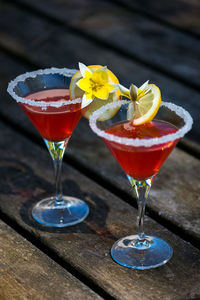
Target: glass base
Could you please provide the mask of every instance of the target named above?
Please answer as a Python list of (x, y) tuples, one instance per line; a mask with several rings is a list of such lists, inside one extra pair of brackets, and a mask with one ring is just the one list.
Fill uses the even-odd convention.
[(40, 223), (47, 226), (54, 227), (62, 227), (71, 226), (79, 223), (83, 221), (87, 216), (89, 212), (89, 208), (86, 203), (79, 199), (73, 197), (69, 197), (63, 196), (63, 201), (57, 204), (54, 197), (47, 198), (39, 202), (33, 207), (32, 211), (32, 215), (35, 220)]
[(155, 268), (163, 265), (172, 257), (173, 251), (172, 247), (166, 242), (159, 237), (151, 236), (145, 236), (145, 240), (142, 242), (138, 240), (138, 235), (128, 236), (123, 238), (119, 240), (112, 246), (111, 251), (111, 255), (114, 260), (121, 265), (130, 268), (142, 270), (147, 269)]

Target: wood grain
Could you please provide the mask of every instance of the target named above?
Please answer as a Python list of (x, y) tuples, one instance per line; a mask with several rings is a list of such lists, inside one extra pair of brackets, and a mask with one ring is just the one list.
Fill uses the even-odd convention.
[(77, 279), (45, 255), (29, 242), (18, 234), (4, 223), (0, 220), (0, 251), (1, 255), (0, 284), (0, 300), (23, 300), (27, 299), (36, 300), (34, 299), (40, 300), (44, 299), (48, 300), (67, 299), (75, 299), (73, 300), (82, 299), (103, 299), (96, 294)]
[[(199, 82), (200, 74), (198, 66), (200, 59), (199, 53), (200, 45), (200, 41), (192, 36), (187, 35), (182, 32), (175, 30), (142, 15), (114, 5), (114, 2), (104, 1), (99, 1), (95, 3), (91, 0), (61, 1), (52, 0), (50, 1), (46, 0), (30, 2), (29, 0), (18, 0), (17, 2), (26, 4), (31, 9), (35, 9), (47, 16), (56, 23), (57, 20), (68, 26), (72, 29), (77, 29), (84, 33), (89, 34), (91, 38), (98, 39), (98, 45), (106, 43), (107, 47), (113, 48), (127, 56), (167, 75), (182, 80), (184, 84), (193, 86), (199, 90)], [(180, 4), (180, 9), (184, 19), (186, 19), (182, 10)], [(151, 8), (151, 2), (147, 7)]]
[[(137, 232), (135, 224), (136, 218), (136, 210), (115, 196), (65, 164), (63, 170), (63, 185), (65, 194), (79, 197), (88, 203), (90, 207), (90, 214), (85, 222), (73, 227), (53, 230), (36, 224), (31, 217), (30, 212), (33, 205), (40, 199), (54, 192), (51, 160), (47, 152), (42, 150), (20, 135), (1, 124), (0, 155), (1, 153), (0, 168), (1, 175), (0, 188), (1, 192), (0, 199), (0, 210), (8, 217), (26, 230), (29, 236), (33, 235), (37, 239), (48, 249), (92, 282), (117, 299), (178, 299), (190, 299), (200, 297), (199, 281), (200, 277), (199, 271), (200, 261), (199, 251), (147, 217), (146, 222), (146, 232), (160, 236), (170, 242), (174, 250), (174, 255), (167, 265), (154, 270), (142, 271), (131, 270), (120, 266), (113, 262), (109, 254), (110, 248), (116, 239)], [(8, 150), (7, 145), (12, 145), (12, 149)]]
[(117, 3), (124, 5), (129, 9), (133, 8), (135, 10), (148, 15), (161, 21), (162, 22), (166, 22), (166, 24), (176, 28), (181, 29), (189, 34), (193, 34), (197, 37), (200, 36), (200, 23), (199, 19), (200, 11), (200, 4), (198, 0), (180, 0), (168, 1), (164, 0), (160, 1), (153, 0), (147, 1), (149, 0), (135, 0), (134, 2), (130, 0), (122, 0), (117, 1)]
[[(164, 220), (169, 220), (184, 232), (192, 236), (197, 241), (199, 241), (200, 235), (199, 228), (199, 193), (200, 189), (199, 182), (199, 160), (196, 159), (180, 150), (175, 149), (164, 165), (156, 179), (151, 192), (148, 207), (161, 216)], [(128, 193), (130, 198), (132, 194), (129, 184), (126, 177), (115, 160), (102, 141), (95, 136), (88, 127), (88, 120), (82, 119), (73, 134), (67, 150), (66, 160), (71, 158), (76, 160), (76, 164), (84, 167), (105, 181), (114, 185), (114, 188), (119, 189), (123, 192)], [(23, 130), (25, 129), (27, 133), (32, 133), (39, 138), (39, 135), (15, 102), (9, 98), (6, 92), (7, 81), (12, 78), (17, 74), (24, 72), (28, 69), (25, 66), (1, 54), (1, 60), (7, 63), (3, 65), (0, 71), (1, 84), (2, 88), (0, 92), (1, 100), (1, 113), (13, 123), (13, 126), (18, 126)], [(136, 200), (132, 200), (136, 204)]]
[[(199, 114), (200, 108), (199, 96), (200, 94), (187, 86), (167, 77), (160, 73), (129, 58), (122, 56), (107, 48), (102, 47), (100, 42), (97, 44), (60, 26), (55, 25), (48, 20), (37, 17), (11, 5), (6, 4), (1, 8), (0, 29), (0, 46), (17, 56), (31, 62), (39, 67), (44, 67), (55, 66), (62, 67), (64, 66), (76, 68), (78, 60), (87, 64), (96, 64), (107, 65), (116, 75), (122, 84), (128, 86), (133, 82), (139, 86), (148, 79), (158, 85), (161, 89), (163, 100), (167, 100), (183, 106), (191, 113), (194, 120), (194, 125), (192, 131), (187, 135), (198, 142), (200, 138)], [(24, 70), (31, 70), (31, 65)], [(6, 19), (11, 19), (12, 23), (6, 21)], [(12, 66), (10, 71), (12, 75)], [(23, 29), (26, 25), (26, 30)], [(189, 56), (189, 52), (186, 54)]]

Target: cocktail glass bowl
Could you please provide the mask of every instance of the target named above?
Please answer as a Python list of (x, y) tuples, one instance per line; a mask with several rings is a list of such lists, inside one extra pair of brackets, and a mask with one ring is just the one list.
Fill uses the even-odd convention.
[(81, 104), (81, 99), (70, 99), (69, 90), (70, 81), (76, 70), (64, 68), (63, 69), (53, 68), (40, 70), (23, 74), (17, 77), (9, 83), (8, 90), (9, 94), (14, 98), (37, 129), (43, 138), (53, 160), (55, 172), (56, 190), (55, 196), (49, 197), (41, 201), (34, 206), (32, 211), (32, 215), (35, 220), (44, 225), (54, 227), (62, 227), (74, 225), (84, 220), (89, 213), (89, 209), (87, 205), (84, 201), (73, 197), (63, 196), (62, 192), (61, 175), (62, 160), (67, 145), (72, 133), (76, 126), (82, 115)]
[[(138, 226), (138, 234), (125, 237), (115, 242), (111, 250), (111, 257), (118, 263), (126, 267), (143, 270), (157, 267), (166, 263), (171, 257), (173, 253), (172, 247), (165, 241), (159, 237), (144, 234), (144, 217), (146, 201), (152, 184), (160, 168), (179, 140), (191, 129), (192, 123), (192, 119), (188, 112), (182, 108), (171, 103), (163, 102), (156, 117), (152, 122), (135, 127), (131, 121), (127, 119), (127, 112), (130, 101), (124, 100), (120, 100), (106, 105), (93, 113), (90, 119), (90, 127), (97, 135), (101, 137), (120, 165), (125, 172), (132, 187), (133, 193), (137, 200), (138, 208), (138, 216), (137, 220)], [(101, 117), (102, 120), (103, 114), (110, 112), (111, 116), (118, 106), (118, 111), (113, 117), (105, 121), (97, 121)]]

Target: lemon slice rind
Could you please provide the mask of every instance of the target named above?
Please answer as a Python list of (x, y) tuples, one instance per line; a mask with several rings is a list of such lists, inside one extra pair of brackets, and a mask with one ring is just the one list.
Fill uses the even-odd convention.
[[(88, 119), (89, 119), (92, 113), (108, 103), (110, 103), (114, 101), (120, 100), (120, 96), (121, 94), (119, 90), (112, 92), (111, 94), (110, 92), (108, 99), (104, 100), (96, 98), (92, 101), (92, 103), (87, 106), (83, 111), (83, 116)], [(77, 98), (82, 98), (84, 93), (76, 84), (82, 77), (81, 72), (77, 71), (72, 78), (71, 81), (69, 89), (70, 98), (72, 99)], [(118, 107), (116, 108), (112, 108), (108, 110), (104, 113), (102, 117), (99, 118), (99, 121), (103, 121), (107, 120), (111, 118), (116, 114), (119, 109)], [(109, 79), (111, 83), (113, 83), (118, 84), (119, 82), (116, 76), (109, 70), (108, 71)], [(99, 65), (91, 65), (87, 67), (93, 71), (95, 71), (99, 69), (103, 67)]]
[(129, 105), (127, 112), (127, 119), (133, 121), (133, 125), (136, 126), (146, 123), (150, 122), (155, 116), (157, 113), (161, 103), (161, 95), (160, 90), (157, 86), (153, 84), (148, 84), (151, 88), (150, 92), (145, 95), (138, 100), (139, 101), (131, 102)]

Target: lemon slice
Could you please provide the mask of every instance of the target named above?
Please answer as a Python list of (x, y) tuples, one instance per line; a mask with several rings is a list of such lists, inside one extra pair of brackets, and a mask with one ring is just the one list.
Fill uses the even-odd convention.
[(150, 122), (153, 119), (157, 112), (160, 106), (161, 102), (161, 95), (160, 90), (157, 86), (153, 84), (149, 84), (149, 87), (151, 87), (151, 90), (146, 94), (140, 98), (136, 101), (130, 103), (127, 112), (127, 119), (129, 120), (133, 120), (133, 125), (135, 126)]
[[(92, 113), (103, 106), (104, 105), (109, 103), (120, 99), (121, 92), (118, 90), (114, 92), (109, 94), (109, 96), (107, 100), (103, 100), (96, 98), (94, 98), (93, 102), (89, 105), (83, 110), (83, 116), (88, 119), (89, 119)], [(84, 91), (79, 88), (76, 84), (82, 77), (81, 72), (77, 71), (72, 78), (71, 81), (69, 89), (70, 98), (72, 99), (77, 98), (82, 98), (84, 93)], [(111, 118), (116, 114), (119, 109), (120, 108), (113, 108), (108, 110), (103, 114), (104, 115), (97, 120), (102, 121), (103, 121), (107, 120)], [(109, 70), (108, 71), (109, 81), (112, 83), (118, 84), (119, 82), (116, 76)], [(91, 71), (95, 71), (103, 67), (100, 65), (90, 65), (92, 66), (87, 66)]]

